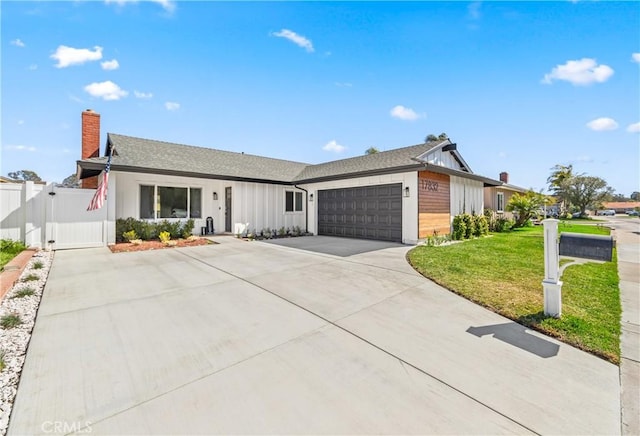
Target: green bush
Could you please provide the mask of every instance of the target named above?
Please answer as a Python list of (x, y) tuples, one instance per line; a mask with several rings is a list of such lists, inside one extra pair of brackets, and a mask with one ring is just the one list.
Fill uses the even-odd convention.
[(515, 222), (511, 219), (507, 218), (503, 216), (499, 216), (496, 220), (495, 225), (494, 232), (506, 232), (511, 230)]
[(171, 222), (167, 220), (156, 222), (144, 220), (139, 220), (129, 217), (130, 218), (116, 220), (116, 242), (123, 242), (128, 239), (123, 235), (133, 231), (138, 238), (144, 240), (152, 240), (158, 238), (161, 232), (168, 232), (172, 239), (187, 238), (192, 234), (195, 222), (192, 218), (184, 222), (178, 221)]
[(455, 240), (461, 240), (465, 238), (466, 232), (466, 224), (464, 218), (463, 220), (463, 215), (456, 215), (453, 220), (453, 231), (452, 238)]
[(485, 216), (483, 215), (476, 215), (474, 216), (475, 226), (475, 231), (474, 236), (478, 237), (488, 235), (489, 231), (489, 227), (488, 222)]
[(27, 248), (23, 243), (19, 241), (15, 241), (7, 239), (2, 239), (0, 242), (0, 251), (4, 253), (11, 252), (17, 254)]
[(462, 218), (465, 224), (465, 233), (464, 238), (466, 239), (470, 239), (475, 233), (475, 222), (473, 216), (465, 213), (466, 214), (462, 214)]
[(191, 236), (195, 225), (195, 221), (192, 219), (188, 219), (183, 225), (181, 231), (181, 236), (186, 239), (187, 238)]

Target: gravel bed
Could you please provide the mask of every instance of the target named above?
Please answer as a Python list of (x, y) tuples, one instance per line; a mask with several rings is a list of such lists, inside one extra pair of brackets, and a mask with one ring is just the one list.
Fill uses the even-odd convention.
[[(5, 365), (0, 374), (0, 436), (4, 436), (7, 431), (11, 410), (15, 397), (27, 349), (35, 321), (37, 312), (53, 258), (53, 251), (37, 251), (26, 266), (20, 278), (3, 299), (0, 305), (0, 321), (8, 315), (18, 315), (21, 321), (20, 325), (10, 328), (0, 327), (0, 355)], [(19, 293), (29, 289), (33, 289), (33, 295), (18, 297)], [(34, 280), (24, 280), (32, 276)], [(37, 269), (38, 264), (43, 266)]]

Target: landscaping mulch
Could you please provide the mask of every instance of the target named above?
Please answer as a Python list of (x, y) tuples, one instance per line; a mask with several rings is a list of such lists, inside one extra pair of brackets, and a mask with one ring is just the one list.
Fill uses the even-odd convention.
[(214, 244), (217, 243), (205, 238), (199, 238), (192, 240), (184, 239), (172, 240), (177, 244), (173, 245), (167, 245), (158, 240), (143, 241), (139, 244), (135, 244), (127, 242), (118, 243), (108, 246), (113, 253), (128, 252), (133, 252), (153, 250), (175, 248), (190, 247)]

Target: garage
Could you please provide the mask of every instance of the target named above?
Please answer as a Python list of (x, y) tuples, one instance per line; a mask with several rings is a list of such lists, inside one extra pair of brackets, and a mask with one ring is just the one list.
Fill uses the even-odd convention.
[(359, 238), (398, 242), (402, 242), (402, 183), (322, 190), (317, 191), (318, 205), (318, 235)]

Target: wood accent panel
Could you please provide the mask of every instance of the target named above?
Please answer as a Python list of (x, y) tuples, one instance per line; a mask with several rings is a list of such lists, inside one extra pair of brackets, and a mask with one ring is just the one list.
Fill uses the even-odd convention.
[(428, 171), (420, 171), (418, 174), (418, 209), (419, 213), (418, 232), (418, 237), (422, 239), (434, 235), (434, 230), (441, 235), (450, 233), (450, 177), (445, 174), (441, 174)]
[(450, 213), (419, 213), (419, 233), (418, 237), (421, 239), (435, 235), (434, 234), (434, 229), (439, 235), (450, 234)]
[(420, 213), (450, 213), (450, 183), (449, 176), (445, 174), (440, 174), (427, 171), (422, 171), (418, 173), (418, 207)]

